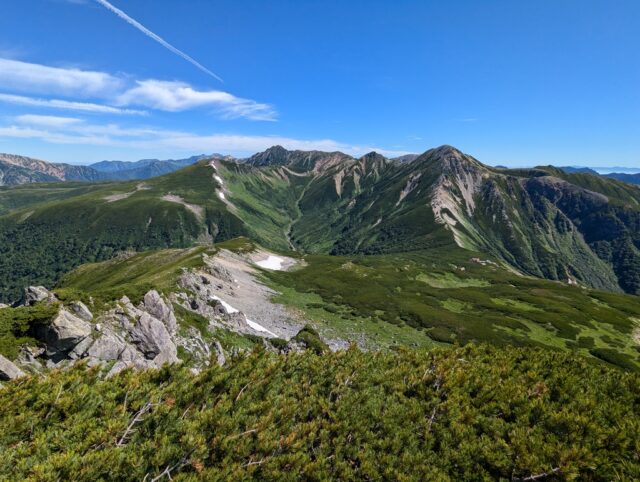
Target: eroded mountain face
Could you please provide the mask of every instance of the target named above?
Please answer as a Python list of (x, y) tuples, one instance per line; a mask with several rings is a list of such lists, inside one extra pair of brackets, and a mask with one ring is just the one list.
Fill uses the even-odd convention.
[[(492, 169), (450, 146), (441, 146), (406, 162), (390, 161), (374, 152), (359, 159), (333, 153), (306, 153), (277, 147), (248, 159), (262, 176), (287, 173), (286, 168), (301, 170), (307, 178), (297, 203), (299, 214), (289, 231), (295, 247), (305, 250), (340, 254), (360, 252), (366, 254), (424, 249), (452, 242), (461, 247), (494, 255), (520, 273), (610, 290), (639, 291), (639, 208), (640, 192), (634, 187), (582, 174), (569, 175), (552, 168), (522, 170)], [(262, 197), (257, 189), (254, 196)]]
[[(6, 251), (19, 240), (22, 252), (2, 252), (0, 272), (37, 273), (36, 279), (21, 279), (19, 286), (49, 282), (82, 262), (106, 259), (121, 250), (178, 247), (245, 236), (271, 248), (330, 254), (378, 254), (429, 249), (451, 245), (491, 255), (515, 272), (614, 291), (640, 293), (640, 194), (636, 187), (609, 179), (583, 174), (569, 174), (551, 167), (512, 170), (491, 168), (450, 146), (440, 146), (412, 159), (390, 160), (374, 152), (358, 158), (338, 152), (292, 151), (276, 146), (244, 160), (217, 157), (201, 161), (180, 171), (145, 181), (143, 190), (130, 183), (95, 185), (88, 194), (63, 196), (58, 192), (46, 193), (32, 206), (26, 198), (17, 203), (10, 192), (1, 193), (16, 207), (0, 219), (0, 246)], [(44, 256), (48, 249), (55, 251), (56, 256)]]

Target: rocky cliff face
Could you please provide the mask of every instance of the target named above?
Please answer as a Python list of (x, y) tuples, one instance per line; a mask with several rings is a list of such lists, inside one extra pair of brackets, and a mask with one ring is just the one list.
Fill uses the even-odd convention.
[(37, 159), (11, 154), (0, 154), (0, 185), (15, 185), (36, 182), (71, 181), (98, 181), (106, 179), (101, 173), (89, 167), (58, 163), (52, 163)]

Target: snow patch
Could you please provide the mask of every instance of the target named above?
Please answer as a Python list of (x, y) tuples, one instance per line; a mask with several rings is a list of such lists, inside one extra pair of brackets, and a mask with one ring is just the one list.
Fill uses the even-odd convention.
[[(260, 324), (245, 317), (247, 324), (253, 329), (259, 332), (266, 333), (274, 337), (278, 336)], [(229, 314), (237, 313), (240, 311), (217, 296), (211, 295), (210, 297), (215, 300), (219, 302), (225, 309)]]
[(224, 193), (220, 191), (219, 193), (218, 191), (218, 196), (219, 196), (221, 200), (225, 200), (226, 198), (225, 199), (225, 195)]
[(223, 179), (217, 174), (214, 174), (214, 179), (215, 177), (216, 181), (222, 185), (224, 184), (224, 183)]
[(275, 270), (283, 270), (283, 266), (284, 260), (283, 258), (277, 256), (269, 255), (267, 259), (255, 262), (256, 265), (266, 269)]
[(269, 334), (274, 337), (278, 337), (274, 333), (270, 331), (263, 326), (258, 323), (248, 319), (246, 319), (247, 324), (252, 328), (257, 331), (262, 332)]
[(236, 309), (232, 306), (217, 296), (213, 295), (212, 294), (211, 298), (221, 303), (222, 305), (229, 314), (236, 313), (240, 311)]

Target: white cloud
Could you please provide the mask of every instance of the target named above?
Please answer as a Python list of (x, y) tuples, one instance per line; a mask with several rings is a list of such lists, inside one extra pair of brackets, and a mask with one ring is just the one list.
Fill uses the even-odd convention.
[(254, 120), (275, 120), (275, 112), (272, 106), (247, 99), (240, 98), (226, 92), (214, 90), (210, 91), (201, 91), (195, 90), (189, 85), (185, 83), (155, 80), (137, 81), (137, 85), (120, 95), (117, 101), (117, 105), (138, 105), (160, 110), (174, 112), (187, 110), (199, 107), (209, 106), (218, 109), (226, 118), (235, 118), (242, 117)]
[(176, 112), (197, 108), (208, 107), (214, 110), (221, 118), (228, 119), (242, 118), (259, 121), (272, 121), (276, 119), (276, 111), (271, 105), (236, 96), (220, 90), (197, 90), (185, 82), (151, 79), (134, 81), (124, 76), (118, 77), (102, 72), (60, 68), (0, 58), (0, 88), (8, 91), (51, 96), (57, 95), (82, 98), (95, 97), (101, 102), (92, 102), (51, 98), (42, 98), (12, 93), (0, 93), (0, 102), (32, 106), (99, 113), (104, 114), (147, 114), (146, 111), (131, 108), (137, 106), (141, 106), (161, 111)]
[(201, 135), (185, 133), (174, 133), (158, 140), (165, 147), (211, 152), (238, 152), (253, 153), (261, 151), (277, 144), (291, 150), (306, 150), (339, 151), (350, 153), (364, 153), (368, 151), (358, 147), (345, 144), (330, 139), (308, 140), (297, 139), (280, 136), (258, 136), (223, 134)]
[(36, 139), (55, 144), (76, 145), (78, 144), (96, 146), (101, 146), (114, 145), (113, 140), (107, 136), (85, 136), (77, 135), (51, 130), (27, 127), (11, 126), (6, 127), (0, 127), (0, 138)]
[(0, 87), (13, 91), (53, 95), (67, 95), (76, 97), (103, 96), (111, 94), (122, 88), (123, 80), (103, 72), (82, 70), (71, 68), (63, 68), (53, 67), (3, 58), (0, 58)]
[(77, 124), (82, 122), (82, 120), (77, 118), (42, 115), (21, 115), (16, 117), (17, 121), (22, 124), (52, 127), (67, 127), (73, 124)]
[(113, 124), (101, 125), (78, 122), (50, 122), (46, 127), (39, 115), (34, 119), (21, 115), (18, 120), (23, 124), (0, 127), (0, 138), (29, 138), (57, 144), (79, 144), (118, 147), (155, 152), (162, 149), (183, 152), (211, 152), (232, 153), (236, 155), (249, 155), (277, 144), (292, 150), (307, 150), (340, 151), (357, 156), (374, 150), (389, 157), (406, 154), (406, 151), (387, 150), (374, 147), (348, 144), (329, 139), (297, 139), (284, 136), (258, 136), (231, 134), (217, 134), (203, 135), (192, 133), (153, 128), (128, 128)]
[(102, 114), (147, 115), (147, 112), (142, 110), (128, 109), (93, 103), (69, 101), (57, 99), (45, 99), (0, 93), (0, 102), (10, 103), (20, 105), (39, 107), (95, 113)]

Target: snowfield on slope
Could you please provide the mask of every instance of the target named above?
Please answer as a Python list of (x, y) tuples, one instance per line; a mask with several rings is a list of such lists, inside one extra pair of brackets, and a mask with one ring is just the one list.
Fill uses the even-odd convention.
[(267, 259), (262, 260), (255, 263), (259, 267), (271, 270), (277, 270), (279, 271), (284, 270), (283, 264), (285, 260), (279, 256), (269, 255)]

